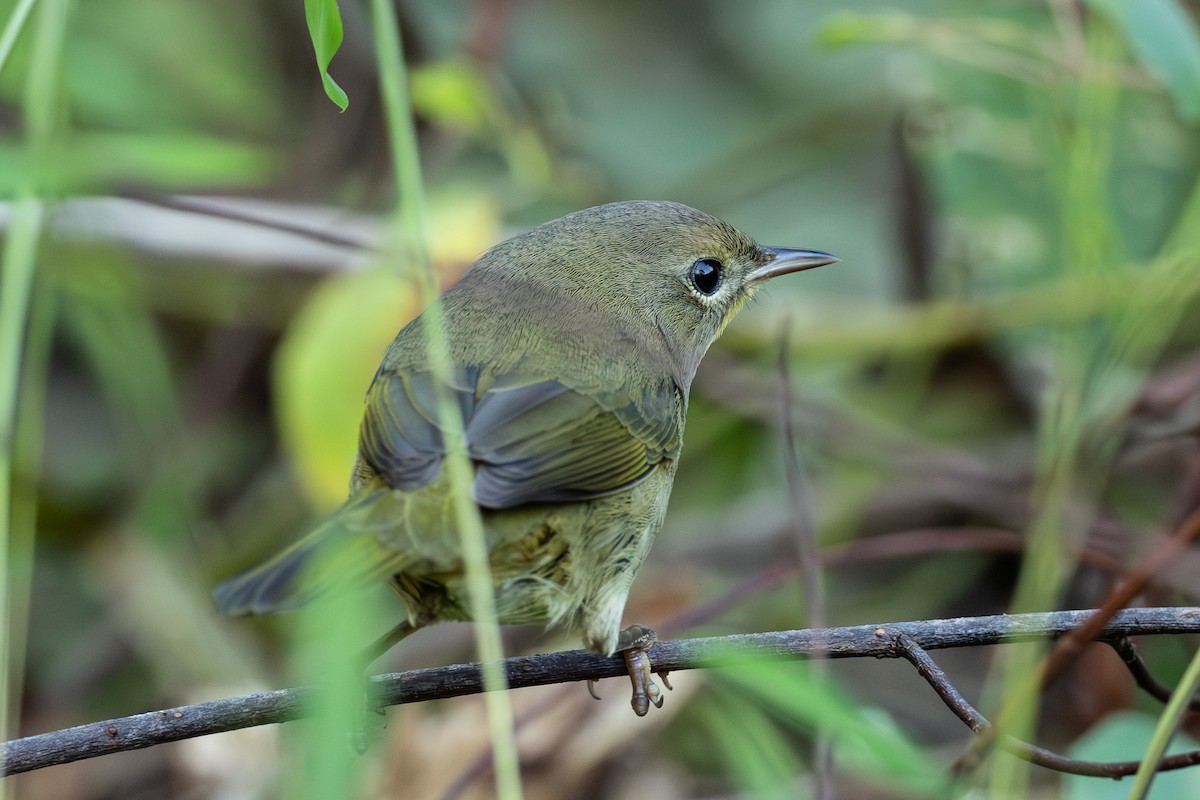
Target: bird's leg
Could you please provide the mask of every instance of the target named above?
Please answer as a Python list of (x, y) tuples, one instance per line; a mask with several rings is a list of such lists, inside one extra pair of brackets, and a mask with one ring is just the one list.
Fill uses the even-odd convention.
[(410, 620), (405, 620), (395, 626), (362, 651), (360, 658), (362, 669), (368, 681), (364, 686), (360, 698), (360, 707), (356, 710), (355, 721), (351, 731), (351, 746), (360, 755), (366, 751), (367, 739), (367, 710), (373, 708), (376, 714), (384, 715), (384, 707), (372, 702), (372, 693), (369, 681), (369, 666), (399, 642), (418, 629), (419, 625), (415, 624)]
[(415, 624), (410, 620), (405, 620), (396, 625), (369, 646), (363, 650), (361, 658), (365, 670), (374, 662), (386, 653), (399, 642), (417, 630), (419, 626)]
[[(653, 668), (648, 653), (657, 641), (657, 634), (652, 629), (636, 623), (620, 632), (615, 652), (620, 652), (624, 656), (633, 688), (631, 705), (638, 716), (644, 716), (648, 711), (649, 706), (652, 702), (656, 708), (661, 708), (663, 701), (663, 695), (652, 677)], [(601, 699), (595, 690), (596, 679), (589, 679), (587, 683), (589, 694), (595, 699)], [(667, 679), (668, 671), (658, 671), (659, 676), (668, 690), (673, 688)]]
[[(662, 708), (663, 696), (658, 686), (652, 678), (652, 665), (648, 653), (657, 641), (657, 634), (646, 626), (635, 624), (621, 631), (618, 638), (617, 651), (623, 654), (628, 668), (633, 690), (631, 705), (638, 716), (645, 716), (651, 703), (657, 708)], [(664, 684), (670, 689), (670, 685), (664, 677)]]

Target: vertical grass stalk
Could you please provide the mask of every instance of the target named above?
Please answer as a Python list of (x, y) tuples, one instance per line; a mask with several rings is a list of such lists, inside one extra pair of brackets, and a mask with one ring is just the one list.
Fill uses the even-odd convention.
[(1184, 715), (1188, 710), (1189, 701), (1200, 688), (1200, 649), (1194, 655), (1179, 684), (1175, 687), (1170, 700), (1160, 716), (1151, 740), (1140, 764), (1129, 796), (1130, 800), (1142, 800), (1148, 796), (1151, 784), (1157, 771), (1157, 765), (1164, 755)]
[[(21, 361), (31, 304), (38, 240), (45, 210), (32, 185), (24, 187), (13, 205), (0, 263), (0, 395), (0, 566), (4, 571), (4, 585), (0, 592), (0, 623), (5, 626), (0, 638), (0, 733), (8, 740), (8, 727), (13, 715), (10, 666), (14, 653), (23, 650), (23, 644), (13, 640), (26, 629), (23, 624), (13, 624), (14, 588), (28, 584), (28, 576), (12, 575), (11, 570), (28, 564), (26, 558), (12, 562), (14, 450), (17, 444), (17, 406), (20, 395)], [(60, 54), (65, 33), (67, 11), (65, 0), (42, 0), (34, 34), (23, 101), (26, 156), (36, 163), (37, 157), (51, 142), (57, 99)], [(0, 39), (0, 69), (4, 64), (33, 4), (23, 2), (15, 8)], [(0, 784), (0, 797), (5, 792)]]
[(2, 72), (9, 56), (34, 4), (34, 0), (21, 0), (13, 10), (0, 36), (0, 72)]
[[(516, 745), (513, 736), (513, 715), (502, 665), (503, 651), (497, 625), (492, 579), (482, 521), (471, 492), (472, 469), (466, 452), (462, 416), (445, 389), (438, 396), (438, 421), (449, 448), (443, 464), (451, 487), (453, 508), (460, 538), (478, 652), (482, 664), (486, 706), (493, 751), (497, 796), (505, 800), (521, 797)], [(446, 387), (450, 371), (449, 351), (442, 312), (438, 301), (438, 282), (429, 256), (427, 215), (424, 204), (420, 161), (408, 90), (398, 21), (391, 0), (372, 0), (374, 37), (396, 183), (398, 214), (406, 253), (418, 266), (431, 367), (437, 387)]]
[(25, 626), (15, 624), (11, 616), (15, 608), (13, 587), (26, 582), (12, 572), (18, 565), (11, 558), (14, 476), (14, 452), (16, 444), (16, 411), (20, 389), (21, 357), (32, 292), (37, 243), (43, 212), (41, 201), (26, 197), (15, 203), (5, 242), (0, 279), (0, 563), (4, 570), (4, 587), (0, 594), (0, 623), (5, 627), (0, 636), (0, 668), (3, 672), (0, 689), (0, 739), (10, 739), (10, 724), (14, 722), (10, 691), (13, 674), (12, 654), (23, 650), (23, 645), (13, 639)]
[[(1057, 607), (1072, 564), (1070, 553), (1076, 549), (1089, 521), (1071, 510), (1078, 489), (1098, 489), (1085, 478), (1103, 474), (1107, 465), (1090, 465), (1082, 476), (1080, 458), (1088, 427), (1088, 396), (1097, 390), (1096, 376), (1113, 357), (1104, 348), (1112, 327), (1108, 319), (1103, 326), (1084, 324), (1060, 328), (1053, 333), (1053, 373), (1040, 406), (1032, 503), (1035, 515), (1028, 531), (1028, 544), (1010, 611), (1016, 613)], [(1078, 282), (1081, 291), (1094, 292), (1098, 276), (1114, 267), (1118, 257), (1113, 220), (1107, 206), (1112, 140), (1119, 91), (1107, 73), (1121, 52), (1112, 31), (1092, 20), (1085, 29), (1088, 68), (1066, 88), (1074, 103), (1065, 114), (1049, 109), (1052, 126), (1050, 155), (1062, 224), (1064, 272)], [(1045, 648), (1025, 645), (1013, 649), (1004, 659), (991, 692), (1003, 704), (994, 717), (997, 732), (1029, 740), (1036, 726)], [(1016, 758), (993, 759), (989, 780), (989, 797), (1026, 797), (1030, 766)], [(1054, 99), (1054, 88), (1049, 88), (1043, 101)], [(1118, 314), (1120, 303), (1108, 312), (1111, 319)]]

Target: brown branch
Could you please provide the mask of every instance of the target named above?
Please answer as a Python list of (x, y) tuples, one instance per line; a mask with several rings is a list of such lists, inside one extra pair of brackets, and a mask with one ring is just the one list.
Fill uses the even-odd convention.
[[(974, 732), (981, 735), (993, 730), (991, 723), (961, 695), (930, 656), (908, 634), (901, 634), (894, 638), (900, 654), (912, 664), (952, 711)], [(1004, 734), (997, 739), (1000, 747), (1012, 754), (1037, 765), (1068, 774), (1115, 779), (1135, 774), (1140, 766), (1140, 761), (1101, 762), (1072, 759)], [(1165, 757), (1157, 764), (1156, 771), (1165, 771), (1183, 768), (1200, 764), (1200, 751), (1189, 752)]]
[[(825, 589), (820, 544), (818, 540), (809, 484), (797, 450), (798, 442), (794, 423), (792, 386), (789, 366), (790, 316), (781, 327), (778, 362), (780, 421), (784, 451), (784, 464), (792, 522), (802, 583), (804, 602), (803, 625), (822, 627), (827, 624)], [(830, 736), (819, 730), (811, 743), (811, 772), (810, 793), (815, 800), (826, 800), (835, 796), (833, 785), (833, 749)], [(829, 670), (819, 654), (814, 654), (814, 674), (823, 678)]]
[(1076, 629), (1068, 633), (1057, 642), (1048, 656), (1041, 672), (1041, 684), (1044, 688), (1073, 661), (1084, 643), (1096, 638), (1096, 634), (1118, 610), (1128, 607), (1137, 596), (1144, 591), (1156, 574), (1181, 555), (1200, 535), (1200, 507), (1186, 519), (1171, 537), (1160, 542), (1108, 596), (1098, 609)]
[(300, 223), (256, 211), (248, 210), (221, 201), (204, 198), (173, 195), (141, 190), (127, 190), (118, 195), (127, 199), (162, 208), (231, 221), (290, 234), (325, 244), (357, 251), (367, 251), (371, 249), (371, 244), (361, 239), (345, 235), (341, 232)]
[[(1142, 689), (1156, 699), (1165, 704), (1169, 702), (1173, 693), (1171, 688), (1161, 683), (1153, 676), (1148, 667), (1137, 651), (1132, 641), (1126, 638), (1121, 638), (1107, 642), (1115, 651), (1129, 670), (1138, 687)], [(1193, 711), (1200, 711), (1200, 698), (1194, 698), (1188, 702), (1188, 710)]]
[(976, 763), (992, 744), (997, 730), (1005, 728), (1014, 708), (1047, 686), (1073, 662), (1088, 641), (1104, 638), (1098, 634), (1109, 622), (1150, 584), (1156, 575), (1181, 554), (1200, 536), (1200, 508), (1196, 508), (1170, 537), (1161, 541), (1108, 595), (1098, 609), (1087, 613), (1077, 628), (1068, 631), (1057, 640), (1036, 670), (1009, 696), (997, 715), (999, 726), (988, 726), (956, 761), (956, 770), (964, 770)]
[[(818, 653), (828, 658), (874, 657), (893, 658), (902, 657), (894, 638), (905, 633), (927, 650), (1033, 641), (1062, 635), (1082, 624), (1093, 612), (1085, 610), (1031, 614), (986, 616), (809, 630), (775, 632), (658, 642), (650, 653), (656, 672), (715, 667), (741, 660), (759, 658), (797, 659)], [(253, 726), (294, 720), (307, 715), (307, 702), (315, 690), (305, 687), (272, 691), (134, 715), (5, 742), (0, 774), (8, 775), (118, 752)], [(628, 672), (623, 659), (582, 651), (570, 651), (505, 659), (508, 687), (518, 688), (620, 676)], [(479, 664), (464, 664), (376, 676), (370, 680), (382, 706), (475, 694), (484, 691)], [(1119, 612), (1095, 635), (1099, 641), (1137, 635), (1200, 633), (1200, 607), (1129, 609)]]

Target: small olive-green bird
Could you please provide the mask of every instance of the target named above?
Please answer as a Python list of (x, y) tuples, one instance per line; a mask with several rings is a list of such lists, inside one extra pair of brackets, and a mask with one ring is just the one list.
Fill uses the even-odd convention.
[[(585, 646), (604, 655), (617, 651), (621, 618), (630, 586), (663, 522), (681, 450), (689, 388), (702, 356), (738, 310), (767, 279), (837, 261), (824, 252), (762, 246), (719, 219), (675, 202), (617, 202), (577, 212), (539, 226), (491, 248), (441, 299), (451, 362), (449, 392), (458, 405), (475, 476), (471, 488), (485, 528), (499, 622), (562, 625), (581, 636)], [(218, 586), (214, 596), (225, 614), (260, 614), (294, 607), (327, 590), (387, 580), (407, 607), (407, 618), (386, 638), (385, 648), (414, 630), (438, 621), (471, 619), (460, 542), (442, 462), (446, 454), (422, 316), (401, 330), (388, 349), (366, 396), (358, 453), (346, 505), (305, 538), (266, 563)]]

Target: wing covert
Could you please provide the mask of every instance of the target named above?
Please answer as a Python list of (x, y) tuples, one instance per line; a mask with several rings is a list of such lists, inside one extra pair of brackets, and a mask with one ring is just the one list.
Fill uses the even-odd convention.
[[(633, 396), (612, 391), (597, 398), (574, 390), (555, 380), (531, 380), (508, 375), (481, 388), (478, 370), (459, 370), (449, 387), (463, 417), (469, 452), (477, 470), (473, 490), (479, 505), (500, 510), (530, 503), (581, 500), (605, 495), (640, 481), (664, 459), (676, 457), (681, 442), (682, 399), (671, 380)], [(369, 392), (360, 438), (360, 449), (365, 460), (393, 487), (412, 491), (436, 479), (445, 453), (444, 434), (437, 424), (436, 397), (430, 373), (395, 372), (378, 375)]]

